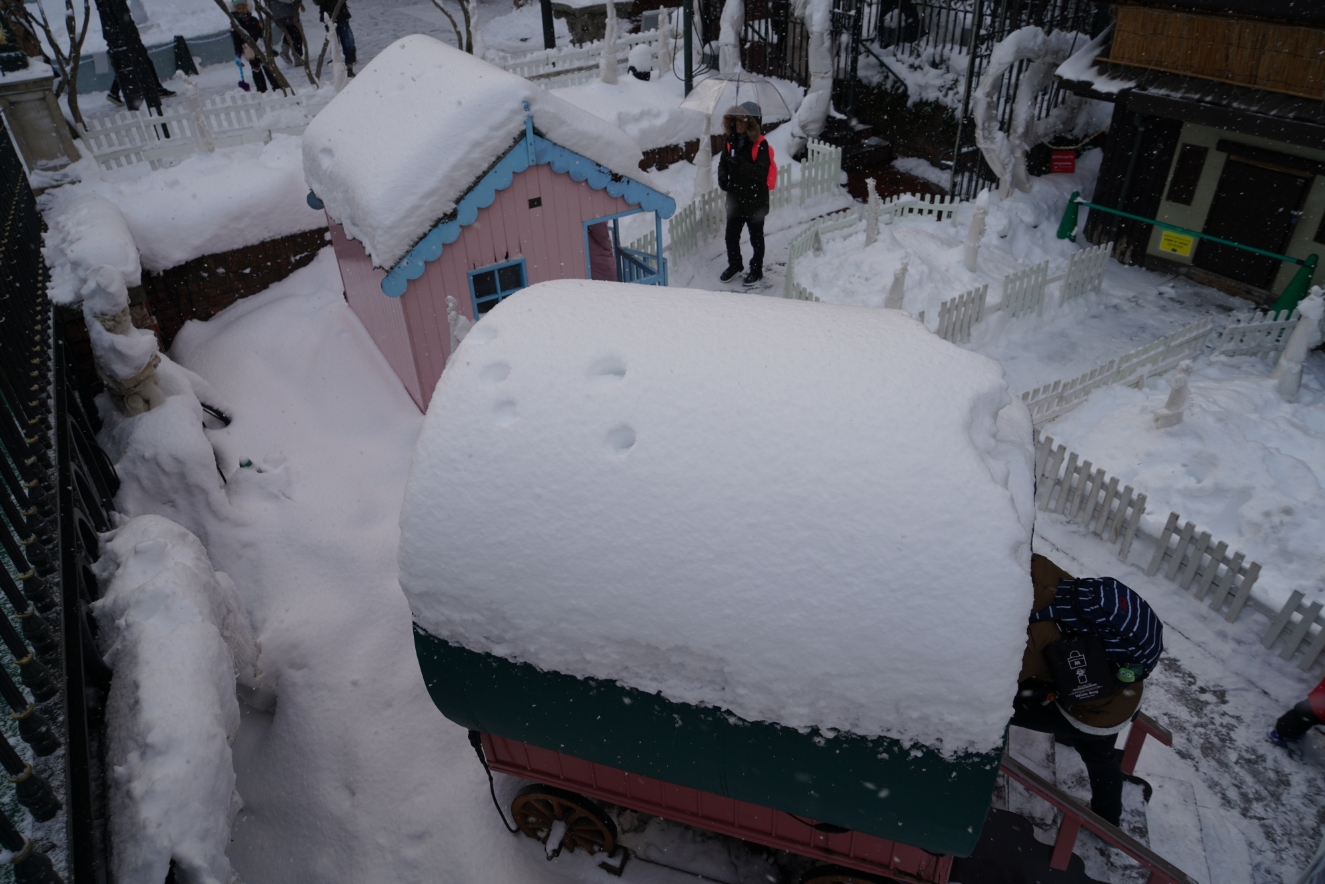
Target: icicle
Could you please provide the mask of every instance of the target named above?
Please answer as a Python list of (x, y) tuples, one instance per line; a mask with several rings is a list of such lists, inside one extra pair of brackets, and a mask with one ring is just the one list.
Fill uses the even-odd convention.
[(901, 310), (903, 306), (905, 281), (908, 269), (908, 260), (904, 259), (900, 267), (895, 271), (893, 281), (884, 305), (885, 309), (892, 309)]
[(606, 7), (607, 15), (600, 67), (600, 79), (604, 84), (614, 85), (618, 83), (617, 35), (617, 19), (615, 5), (615, 0), (607, 0)]
[(695, 160), (696, 168), (695, 190), (696, 198), (712, 190), (715, 186), (712, 174), (711, 123), (712, 118), (710, 114), (705, 122), (704, 130), (700, 140), (699, 150)]
[(669, 10), (663, 10), (660, 14), (657, 61), (659, 73), (666, 74), (674, 68), (674, 48), (675, 30), (673, 22), (673, 13)]
[(975, 272), (980, 244), (985, 232), (989, 201), (989, 192), (986, 188), (980, 192), (975, 201), (975, 206), (967, 237), (964, 246), (964, 265), (968, 271)]
[(1295, 400), (1299, 392), (1304, 362), (1308, 351), (1320, 342), (1320, 325), (1325, 306), (1320, 296), (1320, 290), (1314, 287), (1311, 296), (1299, 303), (1300, 317), (1287, 342), (1272, 376), (1277, 383), (1277, 391), (1283, 400), (1290, 402)]
[(871, 177), (866, 179), (867, 189), (865, 240), (866, 247), (874, 244), (877, 240), (879, 227), (880, 203), (876, 189), (876, 180)]

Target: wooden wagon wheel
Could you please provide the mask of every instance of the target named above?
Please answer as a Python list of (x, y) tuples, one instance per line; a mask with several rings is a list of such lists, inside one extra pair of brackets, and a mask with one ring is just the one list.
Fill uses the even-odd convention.
[(526, 835), (546, 845), (555, 822), (564, 821), (566, 828), (560, 847), (572, 852), (579, 848), (590, 854), (600, 851), (610, 855), (616, 848), (617, 831), (614, 822), (592, 801), (580, 795), (564, 790), (539, 784), (533, 784), (522, 789), (512, 801), (511, 808), (516, 826)]
[(895, 879), (885, 877), (845, 868), (840, 866), (819, 866), (811, 869), (802, 876), (799, 884), (897, 884)]

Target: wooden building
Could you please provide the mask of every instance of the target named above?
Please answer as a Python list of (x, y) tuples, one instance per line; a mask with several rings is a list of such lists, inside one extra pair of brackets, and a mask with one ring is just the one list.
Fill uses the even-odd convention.
[[(1087, 48), (1089, 64), (1069, 63), (1060, 71), (1065, 86), (1082, 95), (1113, 102), (1115, 107), (1098, 181), (1091, 201), (1300, 260), (1313, 253), (1325, 256), (1325, 4), (1290, 0), (1131, 0), (1115, 7), (1113, 31)], [(1269, 304), (1293, 277), (1298, 265), (1208, 241), (1164, 234), (1152, 225), (1095, 212), (1088, 219), (1084, 235), (1094, 243), (1116, 240), (1118, 259), (1162, 271), (1177, 272), (1238, 295)]]
[(309, 203), (325, 208), (348, 303), (367, 329), (420, 409), (425, 411), (450, 354), (469, 325), (510, 294), (540, 281), (574, 278), (666, 285), (666, 259), (622, 246), (619, 219), (636, 213), (653, 212), (655, 243), (661, 243), (661, 221), (675, 212), (675, 200), (651, 184), (639, 167), (642, 153), (624, 132), (520, 78), (430, 38), (415, 35), (398, 42), (374, 61), (314, 120), (305, 136), (305, 171), (312, 190)]

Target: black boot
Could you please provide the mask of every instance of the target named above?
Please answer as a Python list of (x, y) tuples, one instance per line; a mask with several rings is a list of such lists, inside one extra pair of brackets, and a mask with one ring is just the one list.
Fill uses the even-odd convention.
[(727, 282), (739, 274), (744, 268), (738, 265), (729, 265), (722, 273), (719, 278), (721, 282)]
[(744, 278), (742, 283), (746, 286), (751, 286), (758, 282), (762, 279), (762, 272), (760, 268), (756, 266), (752, 266), (748, 274)]

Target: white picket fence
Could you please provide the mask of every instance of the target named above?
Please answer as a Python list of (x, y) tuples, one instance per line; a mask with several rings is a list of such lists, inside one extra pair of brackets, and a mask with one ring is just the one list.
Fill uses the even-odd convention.
[(1175, 367), (1183, 360), (1194, 358), (1204, 352), (1206, 341), (1213, 329), (1214, 317), (1206, 317), (1190, 326), (1071, 379), (1059, 380), (1023, 393), (1022, 398), (1030, 409), (1034, 423), (1038, 426), (1077, 407), (1093, 390), (1103, 386), (1117, 384), (1143, 386), (1146, 376), (1162, 374)]
[(1232, 314), (1215, 349), (1215, 356), (1256, 356), (1270, 362), (1277, 361), (1300, 317), (1299, 310), (1294, 310), (1285, 318), (1284, 311), (1257, 311)]
[(972, 327), (984, 317), (987, 305), (988, 284), (985, 284), (965, 292), (940, 304), (938, 323), (936, 334), (943, 339), (955, 343), (969, 340)]
[(1113, 241), (1078, 251), (1069, 256), (1066, 273), (1064, 274), (1060, 300), (1061, 305), (1088, 293), (1099, 294), (1102, 288), (1104, 273), (1113, 249)]
[(1059, 514), (1084, 526), (1086, 530), (1109, 543), (1120, 543), (1118, 558), (1125, 562), (1145, 512), (1146, 494), (1135, 494), (1130, 484), (1119, 491), (1117, 477), (1109, 477), (1102, 468), (1093, 469), (1091, 461), (1084, 461), (1061, 445), (1055, 446), (1053, 437), (1044, 437), (1036, 443), (1036, 505), (1039, 510)]
[(820, 299), (803, 286), (795, 281), (795, 263), (808, 252), (822, 254), (823, 238), (828, 235), (853, 228), (860, 224), (863, 218), (864, 210), (862, 206), (853, 206), (847, 209), (824, 216), (813, 221), (793, 239), (789, 245), (784, 293), (785, 298), (818, 302)]
[(1271, 649), (1282, 636), (1283, 642), (1278, 656), (1289, 661), (1301, 651), (1297, 666), (1305, 672), (1320, 660), (1325, 647), (1325, 617), (1322, 617), (1322, 604), (1319, 600), (1305, 605), (1302, 591), (1294, 590), (1283, 607), (1271, 617), (1271, 622), (1262, 639), (1263, 648)]
[(961, 204), (960, 200), (954, 197), (933, 195), (904, 194), (888, 198), (881, 203), (879, 209), (879, 219), (885, 223), (891, 223), (899, 217), (919, 216), (934, 218), (939, 221), (951, 220)]
[[(1047, 260), (1038, 264), (1005, 276), (1002, 282), (1002, 293), (999, 308), (1009, 315), (1015, 317), (1034, 312), (1038, 314), (1042, 311), (1047, 286), (1049, 262)], [(1069, 277), (1071, 272), (1069, 263)]]
[[(1278, 614), (1251, 597), (1261, 570), (1260, 563), (1247, 561), (1243, 553), (1229, 550), (1227, 542), (1213, 540), (1210, 534), (1187, 521), (1180, 529), (1181, 516), (1172, 512), (1158, 538), (1146, 572), (1148, 577), (1160, 573), (1185, 591), (1191, 589), (1193, 599), (1224, 615), (1226, 622), (1235, 622), (1248, 605), (1272, 620), (1262, 640), (1267, 650), (1284, 634), (1280, 656), (1286, 660), (1303, 650), (1298, 666), (1307, 671), (1325, 651), (1325, 622), (1320, 601), (1304, 606), (1302, 593), (1296, 591)], [(1119, 480), (1055, 442), (1051, 436), (1036, 440), (1036, 507), (1041, 511), (1056, 513), (1080, 524), (1087, 532), (1109, 543), (1119, 543), (1118, 560), (1126, 562), (1144, 516), (1147, 496), (1128, 485), (1118, 490)]]
[(1188, 521), (1179, 529), (1180, 515), (1171, 512), (1158, 540), (1146, 573), (1152, 577), (1164, 568), (1164, 578), (1176, 582), (1184, 590), (1194, 587), (1193, 597), (1199, 602), (1210, 596), (1209, 608), (1224, 614), (1227, 622), (1235, 622), (1250, 598), (1252, 588), (1258, 578), (1261, 567), (1257, 562), (1246, 562), (1242, 552), (1230, 553), (1226, 541), (1213, 542), (1209, 531), (1197, 532), (1194, 524)]
[[(987, 287), (970, 290), (940, 305), (939, 335), (950, 342), (961, 343), (969, 340), (973, 324), (996, 312), (1005, 311), (1014, 317), (1042, 311), (1048, 284), (1063, 283), (1060, 303), (1088, 292), (1101, 291), (1104, 269), (1114, 247), (1112, 242), (1077, 252), (1070, 256), (1065, 273), (1049, 278), (1047, 261), (1004, 277), (1001, 302), (991, 307), (987, 302)], [(972, 297), (980, 298), (979, 303), (972, 303)], [(944, 323), (944, 316), (951, 318)]]
[[(590, 43), (535, 52), (517, 56), (489, 52), (486, 59), (499, 67), (536, 82), (541, 86), (549, 89), (575, 85), (594, 79), (597, 75), (603, 50), (603, 40)], [(618, 60), (623, 70), (630, 52), (636, 45), (649, 44), (656, 50), (660, 31), (650, 30), (645, 32), (617, 37)]]
[[(231, 147), (248, 143), (267, 143), (274, 134), (300, 134), (315, 114), (331, 100), (333, 90), (309, 90), (293, 94), (270, 93), (225, 93), (196, 103), (180, 102), (169, 106), (163, 115), (157, 115), (144, 108), (137, 111), (123, 111), (107, 116), (88, 119), (83, 140), (103, 168), (112, 169), (147, 161), (153, 169), (175, 164), (185, 157), (213, 147)], [(199, 132), (199, 124), (207, 131)]]
[[(794, 175), (792, 163), (779, 167), (778, 185), (770, 194), (770, 212), (792, 205), (793, 201), (802, 206), (811, 198), (820, 194), (837, 192), (841, 185), (841, 148), (813, 140), (808, 143), (806, 160), (799, 165), (799, 175)], [(723, 232), (726, 222), (726, 194), (715, 188), (701, 195), (685, 207), (677, 211), (668, 222), (668, 241), (666, 249), (670, 261), (676, 266), (686, 257), (694, 253), (702, 240), (709, 239)]]

